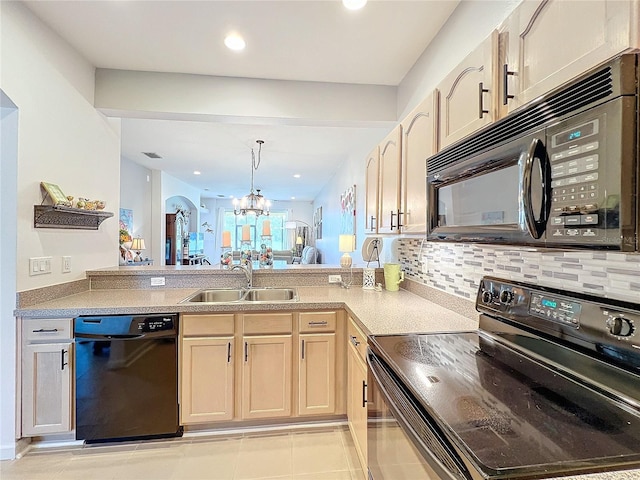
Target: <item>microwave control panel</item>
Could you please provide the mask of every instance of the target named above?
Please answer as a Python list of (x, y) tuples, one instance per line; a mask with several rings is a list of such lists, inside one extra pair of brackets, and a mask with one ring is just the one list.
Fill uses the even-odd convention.
[(600, 215), (599, 194), (599, 184), (602, 144), (600, 120), (596, 118), (551, 135), (547, 144), (547, 148), (551, 169), (552, 188), (551, 209), (547, 230), (547, 240), (556, 239), (561, 242), (571, 242), (572, 238), (581, 243), (578, 238), (597, 240), (602, 233), (599, 228), (604, 220)]

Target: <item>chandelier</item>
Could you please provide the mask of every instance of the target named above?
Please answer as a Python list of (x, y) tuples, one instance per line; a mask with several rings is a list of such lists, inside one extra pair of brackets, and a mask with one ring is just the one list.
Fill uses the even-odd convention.
[(262, 215), (269, 215), (270, 202), (266, 200), (260, 192), (260, 188), (254, 191), (254, 173), (259, 167), (261, 159), (261, 149), (264, 142), (263, 140), (256, 140), (258, 147), (257, 162), (256, 157), (253, 147), (251, 150), (252, 163), (251, 172), (251, 189), (249, 194), (244, 196), (239, 200), (234, 198), (234, 215), (245, 215), (248, 213), (252, 213), (257, 216)]

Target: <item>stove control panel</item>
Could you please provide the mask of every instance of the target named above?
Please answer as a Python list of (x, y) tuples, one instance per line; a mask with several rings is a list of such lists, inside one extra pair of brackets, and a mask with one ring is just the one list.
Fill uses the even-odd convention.
[(582, 308), (581, 304), (574, 301), (570, 301), (549, 295), (545, 295), (538, 293), (532, 293), (529, 309), (529, 313), (534, 316), (539, 317), (569, 325), (575, 328), (579, 328), (580, 322), (580, 315)]

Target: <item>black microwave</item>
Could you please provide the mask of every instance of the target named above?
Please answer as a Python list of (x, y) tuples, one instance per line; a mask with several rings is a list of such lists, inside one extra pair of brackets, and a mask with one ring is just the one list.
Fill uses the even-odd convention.
[(598, 248), (637, 252), (639, 231), (639, 115), (638, 55), (627, 54), (607, 63), (515, 111), (508, 116), (427, 159), (428, 239), (434, 241), (472, 242), (571, 248)]

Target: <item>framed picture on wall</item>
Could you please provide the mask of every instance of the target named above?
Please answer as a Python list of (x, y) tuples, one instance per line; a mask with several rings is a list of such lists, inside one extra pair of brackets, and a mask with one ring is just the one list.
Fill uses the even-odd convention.
[(356, 185), (353, 185), (346, 190), (340, 197), (341, 211), (341, 221), (340, 234), (355, 235), (356, 229)]

